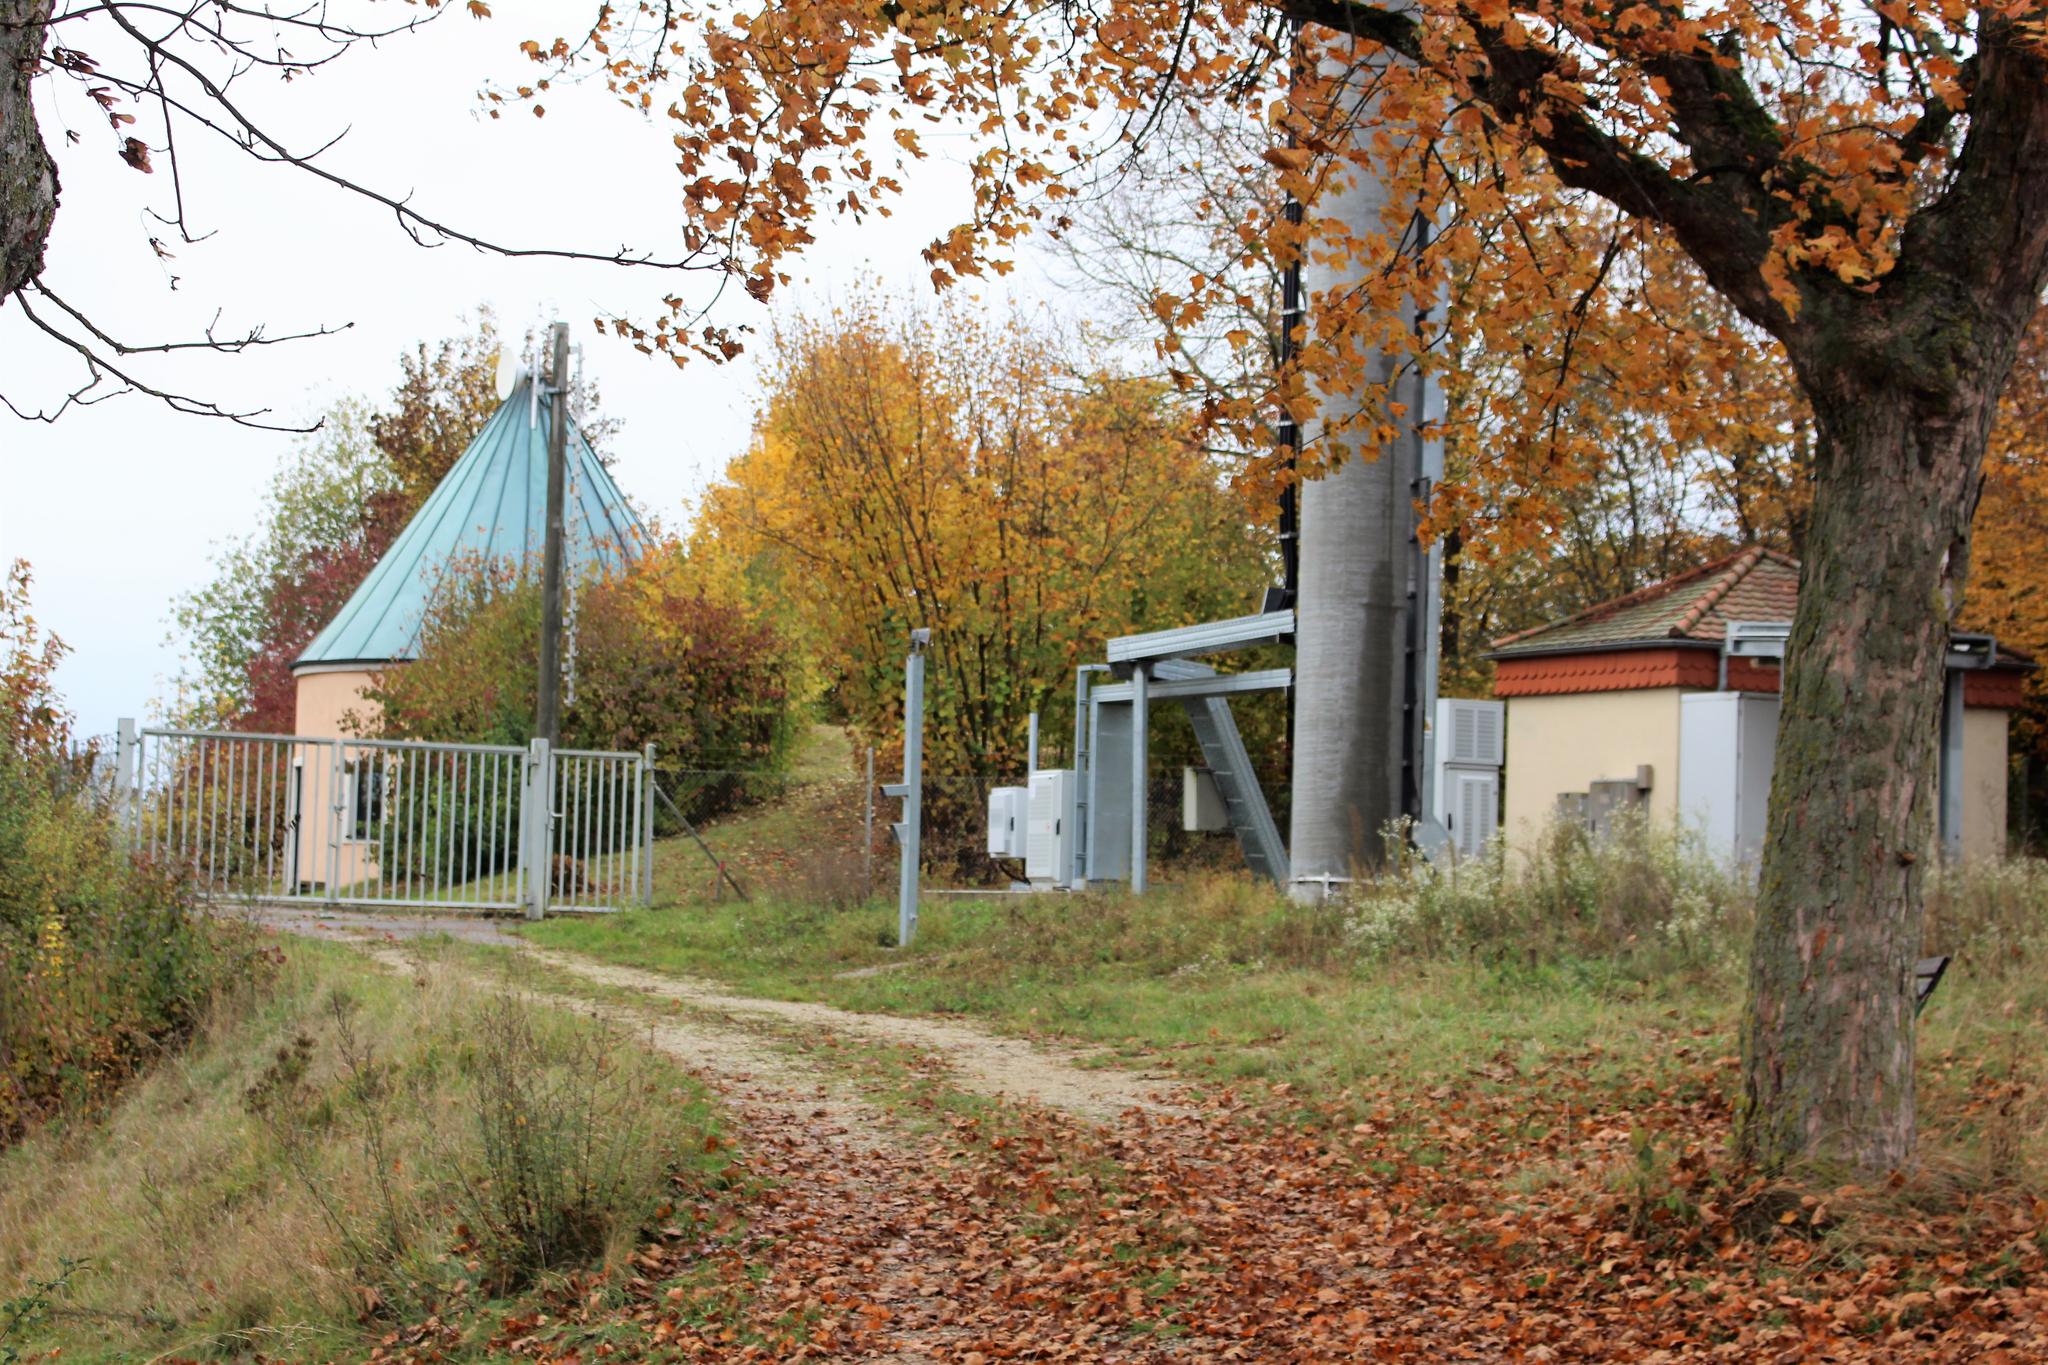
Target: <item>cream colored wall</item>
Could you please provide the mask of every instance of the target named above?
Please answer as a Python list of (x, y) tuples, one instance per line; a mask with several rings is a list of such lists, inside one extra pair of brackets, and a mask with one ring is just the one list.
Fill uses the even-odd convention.
[[(1678, 782), (1679, 697), (1688, 689), (1672, 688), (1508, 698), (1504, 836), (1511, 851), (1530, 851), (1554, 816), (1557, 793), (1586, 790), (1595, 779), (1631, 777), (1638, 764), (1649, 763), (1654, 771), (1648, 811), (1655, 821), (1676, 819)], [(2005, 853), (2009, 711), (1975, 706), (1964, 710), (1964, 856), (1971, 859), (1999, 857)]]
[[(373, 676), (366, 670), (306, 673), (297, 677), (294, 734), (314, 738), (349, 738), (353, 733), (343, 730), (343, 718), (352, 712), (366, 722), (374, 722), (379, 710), (362, 695)], [(331, 745), (300, 745), (297, 758), (302, 770), (301, 820), (299, 839), (299, 880), (303, 883), (324, 885), (328, 879), (328, 858), (333, 820), (333, 753)], [(346, 842), (340, 845), (336, 884), (343, 889), (374, 874), (377, 865), (364, 846)]]
[(1996, 858), (2004, 855), (2006, 834), (2009, 712), (1999, 708), (1969, 707), (1964, 710), (1963, 741), (1963, 850), (1965, 859)]
[(1668, 821), (1676, 819), (1680, 697), (1686, 689), (1668, 687), (1593, 693), (1507, 698), (1504, 837), (1510, 850), (1532, 850), (1555, 814), (1558, 793), (1585, 790), (1596, 780), (1634, 777), (1638, 765), (1649, 764), (1653, 770), (1647, 808), (1652, 819)]
[(378, 713), (376, 705), (363, 697), (363, 690), (371, 684), (372, 675), (364, 669), (332, 672), (312, 672), (298, 676), (294, 733), (301, 736), (324, 737), (344, 737), (342, 720), (351, 710), (367, 721), (374, 721)]

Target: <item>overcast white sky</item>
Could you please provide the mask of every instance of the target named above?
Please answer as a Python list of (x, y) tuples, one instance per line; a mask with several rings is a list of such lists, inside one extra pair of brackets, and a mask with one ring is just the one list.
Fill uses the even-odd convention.
[[(222, 332), (354, 324), (344, 335), (243, 353), (137, 361), (153, 383), (306, 421), (342, 394), (384, 395), (396, 379), (396, 355), (411, 342), (457, 333), (480, 303), (490, 303), (510, 332), (557, 315), (571, 321), (609, 412), (624, 421), (615, 474), (628, 493), (671, 522), (744, 445), (756, 392), (749, 364), (681, 370), (590, 332), (590, 317), (619, 311), (647, 317), (663, 293), (701, 297), (711, 278), (482, 255), (464, 247), (418, 248), (383, 210), (288, 168), (258, 165), (224, 143), (179, 130), (192, 226), (219, 234), (163, 263), (151, 255), (145, 205), (167, 208), (169, 175), (140, 176), (117, 160), (107, 126), (74, 87), (46, 88), (39, 113), (53, 146), (73, 127), (84, 140), (59, 154), (64, 185), (45, 278), (52, 288), (127, 343), (195, 336), (220, 309)], [(236, 91), (300, 148), (351, 129), (327, 160), (336, 169), (415, 200), (424, 211), (502, 241), (597, 248), (673, 245), (679, 224), (679, 182), (664, 129), (638, 123), (596, 87), (557, 91), (540, 121), (520, 112), (493, 122), (479, 113), (478, 86), (526, 76), (518, 42), (551, 34), (565, 7), (508, 0), (484, 23), (458, 13), (286, 87), (251, 80)], [(110, 732), (120, 715), (143, 715), (177, 665), (166, 618), (172, 597), (205, 581), (213, 547), (248, 528), (288, 437), (175, 413), (134, 394), (39, 425), (0, 412), (0, 561), (24, 556), (34, 565), (37, 616), (74, 649), (59, 678), (84, 734)], [(778, 308), (826, 300), (866, 272), (907, 295), (927, 291), (919, 248), (966, 211), (965, 174), (940, 141), (893, 219), (825, 224)], [(0, 387), (17, 405), (54, 401), (77, 381), (78, 366), (9, 308), (0, 311)], [(1028, 258), (1014, 278), (1018, 297), (1052, 297), (1054, 266)], [(720, 320), (766, 324), (769, 314), (733, 289)], [(83, 32), (71, 44), (96, 51)]]

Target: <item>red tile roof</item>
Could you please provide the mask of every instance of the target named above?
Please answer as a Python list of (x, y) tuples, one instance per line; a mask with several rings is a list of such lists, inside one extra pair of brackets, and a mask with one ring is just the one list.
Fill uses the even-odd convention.
[(1500, 658), (1492, 689), (1496, 697), (1561, 695), (1677, 686), (1711, 690), (1718, 685), (1718, 660), (1716, 654), (1691, 648), (1670, 647), (1575, 651), (1568, 653)]
[(1777, 552), (1754, 546), (1556, 622), (1494, 640), (1494, 656), (1501, 659), (1566, 651), (1665, 644), (1674, 641), (1720, 645), (1730, 621), (1790, 621), (1797, 600), (1799, 561)]

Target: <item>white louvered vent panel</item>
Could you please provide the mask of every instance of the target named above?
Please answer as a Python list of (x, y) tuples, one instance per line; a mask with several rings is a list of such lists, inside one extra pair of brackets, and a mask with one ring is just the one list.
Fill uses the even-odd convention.
[(1441, 761), (1457, 764), (1498, 765), (1502, 762), (1503, 708), (1499, 702), (1447, 699), (1439, 703), (1441, 732), (1437, 741), (1447, 749), (1441, 756)]
[(1498, 777), (1491, 773), (1462, 773), (1457, 776), (1455, 844), (1462, 856), (1473, 856), (1480, 853), (1497, 829)]
[(1503, 761), (1501, 728), (1502, 708), (1495, 706), (1488, 706), (1483, 709), (1475, 709), (1476, 751), (1479, 756), (1476, 761), (1497, 764)]
[(1041, 770), (1031, 778), (1027, 801), (1026, 875), (1032, 881), (1058, 881), (1072, 862), (1075, 776), (1072, 770)]

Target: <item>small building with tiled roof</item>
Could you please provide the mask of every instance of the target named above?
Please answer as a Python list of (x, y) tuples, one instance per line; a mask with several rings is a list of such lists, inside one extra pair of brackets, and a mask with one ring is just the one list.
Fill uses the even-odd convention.
[[(1780, 655), (1799, 594), (1799, 561), (1776, 551), (1752, 547), (1557, 621), (1494, 641), (1495, 694), (1507, 703), (1503, 833), (1511, 848), (1532, 849), (1559, 815), (1598, 818), (1618, 803), (1640, 807), (1654, 821), (1684, 820), (1703, 831), (1717, 852), (1752, 861), (1760, 848), (1777, 714)], [(2008, 714), (2020, 704), (2028, 662), (1983, 637), (1958, 637), (1951, 659), (1955, 683), (1944, 741), (1943, 831), (1947, 849), (1967, 857), (1997, 856), (2005, 847)]]

